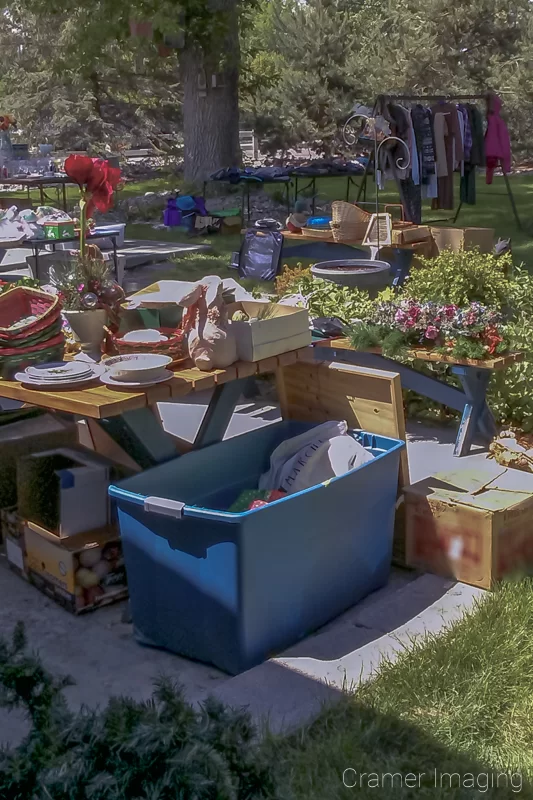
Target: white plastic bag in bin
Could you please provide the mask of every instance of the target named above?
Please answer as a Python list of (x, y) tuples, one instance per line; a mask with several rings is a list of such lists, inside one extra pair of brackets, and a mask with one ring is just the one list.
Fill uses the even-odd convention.
[(345, 473), (354, 468), (373, 459), (373, 455), (347, 433), (348, 427), (346, 422), (326, 422), (298, 436), (281, 443), (272, 453), (269, 471), (260, 478), (259, 489), (281, 489), (290, 494), (303, 490)]

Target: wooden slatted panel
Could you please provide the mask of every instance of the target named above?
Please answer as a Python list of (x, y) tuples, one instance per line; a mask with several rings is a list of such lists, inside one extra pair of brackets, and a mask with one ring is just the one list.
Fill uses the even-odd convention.
[[(299, 362), (279, 369), (277, 376), (278, 390), (283, 418), (305, 421), (320, 422), (330, 420), (345, 420), (351, 428), (361, 428), (370, 432), (403, 440), (406, 436), (400, 377), (397, 373), (352, 366), (339, 363), (316, 361), (312, 363)], [(407, 451), (401, 457), (400, 482), (402, 486), (410, 484)]]

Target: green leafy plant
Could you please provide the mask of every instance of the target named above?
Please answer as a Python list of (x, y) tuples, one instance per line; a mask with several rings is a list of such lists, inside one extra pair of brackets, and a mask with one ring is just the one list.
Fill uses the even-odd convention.
[(305, 297), (310, 318), (329, 317), (335, 317), (348, 324), (355, 320), (367, 321), (372, 315), (374, 303), (366, 291), (339, 285), (314, 277), (309, 269), (303, 269), (300, 264), (294, 270), (286, 267), (276, 281), (276, 294), (279, 299), (290, 294), (300, 294)]
[(297, 267), (291, 268), (285, 264), (280, 274), (276, 277), (275, 284), (276, 295), (280, 298), (299, 291), (299, 286), (305, 283), (311, 282), (313, 278), (310, 268), (304, 268), (299, 261)]
[(476, 301), (488, 307), (499, 309), (506, 307), (509, 301), (510, 289), (510, 282), (507, 276), (512, 270), (511, 255), (497, 257), (493, 255), (482, 254), (478, 251), (463, 251), (456, 253), (446, 250), (435, 258), (422, 260), (422, 265), (412, 271), (404, 286), (404, 293), (414, 300), (421, 302), (432, 302), (456, 305), (462, 307)]
[(253, 800), (276, 794), (272, 775), (263, 763), (254, 741), (255, 733), (247, 714), (229, 709), (211, 698), (198, 710), (186, 703), (181, 690), (165, 678), (157, 681), (151, 701), (140, 702), (127, 698), (113, 698), (103, 710), (70, 712), (62, 693), (71, 680), (55, 677), (44, 668), (39, 658), (28, 651), (23, 626), (18, 624), (11, 642), (0, 640), (0, 705), (8, 709), (20, 709), (26, 712), (32, 729), (20, 744), (0, 749), (0, 797), (18, 800), (175, 800)]
[(375, 347), (380, 347), (382, 340), (380, 327), (366, 323), (361, 323), (354, 326), (347, 331), (349, 341), (356, 350), (368, 350)]
[(489, 390), (489, 404), (497, 420), (502, 423), (512, 423), (519, 426), (526, 432), (533, 432), (533, 275), (523, 268), (516, 268), (513, 278), (509, 285), (509, 304), (513, 311), (513, 315), (507, 327), (507, 335), (511, 343), (511, 350), (524, 352), (524, 360), (503, 371), (494, 373)]

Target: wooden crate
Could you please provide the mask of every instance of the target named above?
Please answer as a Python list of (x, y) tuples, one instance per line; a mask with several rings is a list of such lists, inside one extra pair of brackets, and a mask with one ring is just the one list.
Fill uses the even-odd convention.
[[(405, 421), (400, 376), (396, 373), (331, 362), (310, 361), (305, 363), (301, 361), (277, 370), (277, 386), (283, 418), (320, 423), (329, 420), (345, 420), (351, 428), (359, 428), (381, 435), (406, 440)], [(403, 505), (403, 487), (410, 485), (408, 456), (406, 448), (401, 455), (399, 481), (399, 496), (395, 530), (393, 562), (405, 566), (405, 517)]]

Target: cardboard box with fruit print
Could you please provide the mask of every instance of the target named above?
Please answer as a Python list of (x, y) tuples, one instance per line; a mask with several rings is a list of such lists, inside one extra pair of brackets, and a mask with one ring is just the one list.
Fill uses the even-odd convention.
[(26, 563), (29, 579), (35, 586), (73, 613), (78, 614), (126, 598), (127, 594), (126, 574), (120, 538), (116, 530), (112, 527), (62, 538), (29, 521), (24, 531)]

